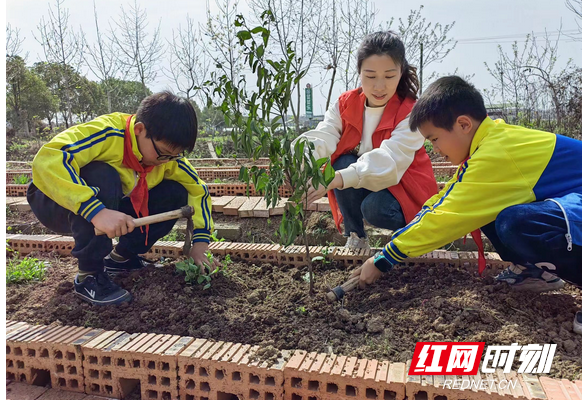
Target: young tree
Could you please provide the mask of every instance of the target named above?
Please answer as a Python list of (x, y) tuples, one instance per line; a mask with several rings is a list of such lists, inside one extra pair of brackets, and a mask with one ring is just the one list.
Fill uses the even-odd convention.
[[(82, 61), (84, 50), (84, 38), (82, 32), (73, 32), (69, 25), (69, 11), (63, 7), (64, 0), (55, 0), (55, 10), (49, 5), (48, 15), (48, 19), (42, 18), (38, 26), (39, 36), (36, 40), (42, 45), (46, 61), (51, 64), (59, 64), (63, 67), (56, 71), (59, 75), (57, 81), (60, 103), (60, 108), (66, 127), (70, 126), (72, 122), (72, 109), (73, 93), (75, 88), (78, 83), (76, 80)], [(67, 73), (72, 68), (75, 74)]]
[(114, 87), (109, 84), (118, 76), (121, 71), (121, 63), (119, 63), (112, 38), (105, 37), (101, 32), (98, 17), (95, 0), (94, 2), (94, 18), (97, 40), (92, 46), (87, 46), (89, 57), (87, 64), (90, 69), (98, 78), (106, 96), (107, 102), (106, 112), (112, 113), (114, 109), (112, 108), (113, 98), (118, 95)]
[[(279, 231), (281, 242), (285, 245), (291, 244), (297, 236), (302, 235), (304, 239), (310, 282), (310, 292), (313, 293), (314, 278), (310, 256), (306, 231), (304, 206), (310, 182), (316, 189), (320, 183), (327, 186), (334, 177), (334, 171), (327, 158), (316, 160), (312, 155), (307, 153), (307, 146), (312, 150), (312, 144), (303, 140), (292, 145), (292, 136), (286, 124), (286, 117), (291, 104), (293, 90), (307, 71), (298, 72), (295, 66), (297, 55), (292, 46), (287, 46), (286, 56), (280, 55), (276, 57), (267, 51), (271, 30), (275, 23), (275, 19), (271, 11), (267, 10), (260, 15), (261, 25), (250, 30), (243, 16), (238, 15), (234, 24), (241, 29), (237, 34), (244, 56), (256, 79), (256, 84), (253, 90), (249, 90), (244, 75), (235, 85), (226, 74), (213, 74), (212, 79), (206, 83), (209, 106), (215, 96), (225, 99), (220, 106), (223, 111), (229, 111), (229, 122), (240, 129), (231, 133), (236, 148), (244, 152), (248, 157), (256, 159), (262, 154), (269, 154), (270, 161), (269, 170), (252, 167), (250, 171), (245, 167), (241, 168), (240, 178), (246, 182), (253, 181), (256, 191), (263, 192), (267, 205), (275, 206), (280, 199), (279, 188), (285, 184), (290, 184), (293, 192), (282, 219)], [(247, 114), (242, 113), (242, 108), (247, 109)]]
[(234, 22), (237, 15), (238, 0), (215, 0), (217, 6), (219, 10), (217, 14), (212, 14), (209, 1), (207, 0), (207, 4), (206, 11), (207, 15), (206, 24), (201, 29), (203, 36), (208, 39), (204, 46), (206, 54), (219, 72), (228, 77), (233, 85), (237, 84), (244, 67), (241, 51), (236, 35), (237, 31)]
[(358, 86), (358, 75), (356, 59), (356, 52), (363, 38), (368, 34), (374, 31), (376, 10), (373, 2), (368, 2), (364, 0), (340, 0), (340, 15), (339, 23), (340, 25), (339, 34), (342, 39), (342, 51), (341, 66), (339, 69), (339, 79), (344, 85), (345, 91), (353, 89)]
[(121, 5), (121, 13), (119, 19), (116, 23), (116, 29), (111, 29), (111, 38), (114, 43), (117, 50), (118, 60), (121, 64), (125, 73), (141, 82), (143, 86), (144, 95), (147, 96), (148, 91), (147, 84), (152, 82), (157, 77), (157, 63), (164, 53), (163, 47), (160, 37), (160, 23), (151, 35), (148, 31), (147, 15), (146, 10), (141, 8), (135, 0), (129, 9), (125, 10)]
[[(292, 62), (293, 71), (299, 75), (303, 75), (317, 65), (320, 46), (320, 32), (324, 23), (325, 15), (325, 8), (321, 0), (251, 0), (249, 3), (255, 15), (262, 15), (264, 10), (271, 11), (273, 17), (271, 34), (272, 44), (268, 50), (280, 54), (286, 59), (289, 55), (291, 50), (295, 52), (296, 57)], [(300, 110), (301, 106), (302, 82), (295, 82), (294, 93), (290, 100), (290, 108), (297, 133), (300, 133)]]
[(179, 24), (177, 32), (172, 30), (172, 40), (169, 44), (170, 50), (170, 56), (168, 73), (168, 77), (173, 80), (178, 91), (182, 93), (185, 98), (189, 100), (197, 96), (203, 105), (205, 101), (205, 96), (196, 88), (202, 86), (209, 72), (210, 63), (206, 56), (199, 34), (192, 18), (187, 15), (185, 29)]
[(428, 21), (422, 15), (423, 5), (417, 10), (411, 10), (406, 20), (399, 18), (399, 23), (397, 28), (393, 28), (394, 19), (389, 20), (388, 27), (396, 30), (404, 43), (407, 59), (410, 64), (416, 66), (419, 70), (419, 76), (421, 80), (421, 91), (424, 84), (435, 76), (432, 74), (425, 79), (424, 74), (425, 68), (433, 63), (441, 63), (446, 56), (454, 49), (457, 43), (454, 39), (450, 37), (450, 31), (455, 26), (455, 21), (450, 24), (443, 25), (438, 22), (434, 24)]
[[(500, 93), (502, 106), (504, 110), (507, 104), (514, 106), (514, 111), (515, 121), (518, 116), (522, 100), (524, 103), (524, 91), (530, 89), (522, 66), (528, 64), (530, 57), (530, 36), (528, 36), (521, 50), (515, 41), (512, 46), (512, 54), (509, 54), (503, 50), (502, 46), (498, 45), (499, 57), (498, 61), (494, 64), (494, 68), (489, 67), (487, 63), (484, 63), (488, 71), (497, 82), (493, 87)], [(510, 122), (508, 113), (503, 112), (505, 121)]]

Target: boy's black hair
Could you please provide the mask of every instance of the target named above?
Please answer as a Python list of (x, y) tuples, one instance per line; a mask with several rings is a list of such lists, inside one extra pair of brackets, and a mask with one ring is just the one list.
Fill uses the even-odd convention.
[(136, 122), (143, 122), (147, 131), (147, 136), (175, 147), (191, 152), (195, 146), (198, 130), (198, 126), (196, 112), (191, 103), (186, 99), (175, 95), (168, 91), (153, 94), (143, 99), (136, 113)]
[(452, 130), (455, 122), (460, 115), (466, 115), (478, 121), (482, 121), (487, 117), (487, 113), (482, 96), (478, 90), (472, 85), (468, 83), (463, 79), (457, 76), (447, 76), (437, 80), (428, 87), (414, 106), (411, 112), (409, 121), (411, 130), (414, 131), (425, 122), (431, 122), (435, 127), (444, 129), (448, 131)]
[(361, 73), (361, 69), (363, 61), (373, 55), (388, 55), (401, 69), (401, 77), (396, 91), (399, 97), (403, 99), (408, 97), (416, 100), (418, 96), (419, 84), (416, 68), (408, 63), (406, 57), (404, 44), (398, 35), (391, 31), (380, 31), (366, 35), (362, 41), (357, 52), (357, 63), (358, 73)]

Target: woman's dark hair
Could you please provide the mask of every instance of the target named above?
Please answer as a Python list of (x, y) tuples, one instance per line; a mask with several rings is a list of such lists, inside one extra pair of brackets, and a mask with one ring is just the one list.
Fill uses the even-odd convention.
[(391, 31), (379, 31), (368, 35), (364, 38), (358, 50), (357, 57), (357, 61), (358, 73), (360, 73), (362, 64), (365, 59), (373, 55), (388, 55), (397, 64), (401, 67), (402, 75), (396, 91), (401, 98), (409, 97), (416, 100), (419, 88), (419, 82), (416, 67), (409, 65), (405, 55), (405, 47), (398, 35)]
[(193, 150), (197, 136), (198, 130), (196, 111), (190, 102), (184, 98), (175, 95), (168, 91), (153, 94), (143, 99), (136, 113), (136, 122), (142, 122), (147, 130), (147, 137), (151, 137), (155, 140), (163, 141), (175, 147), (180, 148), (188, 152)]

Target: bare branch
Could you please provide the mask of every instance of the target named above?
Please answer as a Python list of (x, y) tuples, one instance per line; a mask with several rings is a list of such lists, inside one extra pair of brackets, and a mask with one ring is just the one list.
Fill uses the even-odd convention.
[[(20, 39), (20, 28), (13, 29), (10, 23), (8, 23), (6, 29), (6, 57), (11, 57), (16, 56), (20, 54), (22, 50), (22, 43), (24, 42), (24, 38)], [(26, 59), (26, 56), (22, 58)]]
[(195, 89), (202, 86), (209, 72), (210, 62), (206, 56), (204, 48), (193, 20), (187, 14), (185, 30), (180, 24), (177, 31), (172, 31), (172, 41), (168, 42), (171, 50), (170, 53), (169, 68), (164, 71), (167, 77), (174, 81), (177, 89), (187, 99), (191, 99), (197, 95), (202, 105), (205, 101), (204, 93)]
[(139, 80), (143, 86), (146, 95), (148, 93), (147, 84), (155, 80), (157, 73), (157, 65), (161, 57), (164, 53), (164, 49), (160, 37), (160, 22), (155, 30), (150, 35), (148, 31), (147, 14), (145, 9), (142, 9), (135, 0), (128, 11), (121, 6), (121, 13), (118, 21), (115, 22), (117, 29), (111, 27), (110, 38), (118, 50), (118, 61), (121, 65), (123, 72), (127, 73), (134, 78)]

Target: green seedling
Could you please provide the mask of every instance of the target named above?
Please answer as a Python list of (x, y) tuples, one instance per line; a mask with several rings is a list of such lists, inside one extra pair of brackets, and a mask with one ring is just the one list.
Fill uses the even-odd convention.
[(212, 234), (211, 237), (211, 241), (214, 242), (223, 242), (227, 239), (223, 238), (218, 239), (220, 238), (217, 237), (218, 233), (218, 232), (216, 229)]
[[(211, 286), (213, 276), (219, 273), (225, 275), (227, 272), (228, 265), (232, 262), (229, 255), (227, 255), (224, 260), (221, 261), (221, 265), (216, 267), (211, 271), (209, 267), (205, 267), (205, 272), (202, 273), (200, 266), (196, 265), (191, 257), (186, 260), (176, 263), (176, 270), (185, 273), (185, 281), (189, 284), (203, 285), (201, 289), (205, 290), (209, 289)], [(213, 265), (214, 261), (214, 257), (209, 251), (206, 254), (209, 265)]]
[(14, 184), (22, 184), (20, 185), (28, 184), (30, 180), (30, 177), (27, 175), (19, 175), (14, 177), (13, 178)]
[(7, 260), (6, 277), (6, 283), (11, 284), (24, 283), (34, 281), (43, 281), (45, 277), (46, 271), (48, 264), (38, 259), (30, 257), (26, 257), (22, 260), (18, 260), (19, 253), (10, 248), (7, 242), (7, 251), (12, 254), (12, 258)]
[(296, 308), (296, 313), (300, 314), (301, 315), (306, 315), (307, 311), (305, 307), (303, 306), (301, 306)]

